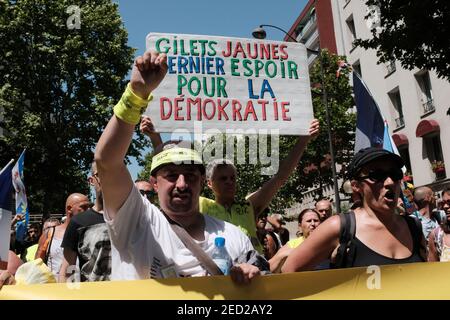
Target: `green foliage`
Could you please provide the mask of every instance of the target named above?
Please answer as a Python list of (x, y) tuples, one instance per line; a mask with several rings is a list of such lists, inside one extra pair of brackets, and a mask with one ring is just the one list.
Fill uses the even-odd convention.
[[(0, 0), (0, 90), (0, 112), (3, 118), (0, 124), (5, 130), (5, 136), (0, 137), (0, 163), (6, 164), (11, 157), (17, 158), (23, 148), (27, 149), (24, 174), (31, 213), (62, 212), (67, 195), (73, 192), (88, 192), (86, 173), (90, 166), (96, 142), (112, 113), (112, 107), (119, 99), (125, 86), (125, 80), (132, 62), (134, 50), (127, 45), (127, 33), (122, 24), (117, 5), (110, 0), (19, 0)], [(66, 23), (72, 14), (65, 11), (72, 5), (78, 5), (81, 10), (81, 28), (69, 29)], [(142, 146), (142, 139), (134, 139), (128, 154), (136, 157)]]
[[(319, 119), (321, 128), (319, 136), (314, 140), (310, 142), (302, 158), (298, 169), (302, 171), (299, 175), (299, 183), (309, 188), (314, 187), (318, 188), (316, 193), (317, 199), (322, 197), (323, 186), (333, 184), (331, 165), (331, 161), (325, 103), (323, 94), (326, 92), (327, 96), (326, 102), (328, 106), (330, 121), (329, 129), (331, 134), (331, 139), (333, 146), (336, 164), (345, 164), (349, 162), (353, 154), (354, 144), (354, 133), (356, 125), (356, 114), (351, 111), (354, 105), (352, 95), (353, 91), (349, 83), (349, 69), (342, 70), (339, 77), (336, 76), (339, 61), (345, 61), (345, 57), (331, 54), (326, 50), (322, 50), (323, 78), (319, 59), (318, 58), (310, 70), (310, 80), (313, 88), (312, 90), (314, 114), (315, 118)], [(338, 178), (342, 177), (343, 173), (337, 172)], [(323, 90), (323, 82), (324, 84), (326, 90)]]
[[(405, 69), (411, 70), (416, 67), (435, 70), (438, 76), (450, 80), (450, 26), (448, 22), (450, 18), (450, 4), (448, 0), (424, 0), (420, 1), (402, 0), (367, 0), (367, 6), (378, 6), (381, 17), (381, 24), (377, 29), (375, 24), (371, 31), (372, 39), (357, 39), (355, 44), (366, 49), (370, 48), (376, 49), (379, 62), (387, 62), (393, 59), (398, 60)], [(370, 12), (365, 18), (374, 18)]]

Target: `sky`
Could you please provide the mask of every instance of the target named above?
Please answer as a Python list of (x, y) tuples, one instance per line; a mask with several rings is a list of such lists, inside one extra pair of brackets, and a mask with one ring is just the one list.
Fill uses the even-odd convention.
[[(261, 0), (228, 0), (224, 1), (210, 0), (176, 0), (168, 1), (140, 0), (117, 0), (124, 25), (128, 32), (128, 45), (137, 49), (136, 56), (141, 55), (145, 50), (145, 38), (148, 33), (153, 32), (183, 34), (208, 35), (247, 38), (252, 38), (252, 30), (262, 24), (274, 25), (288, 32), (306, 4), (308, 0), (279, 0), (275, 1)], [(281, 41), (284, 36), (282, 32), (273, 28), (265, 28), (267, 35), (267, 40)], [(142, 170), (132, 158), (132, 163), (129, 167), (132, 178), (136, 180), (138, 172)], [(150, 151), (145, 149), (144, 154)]]

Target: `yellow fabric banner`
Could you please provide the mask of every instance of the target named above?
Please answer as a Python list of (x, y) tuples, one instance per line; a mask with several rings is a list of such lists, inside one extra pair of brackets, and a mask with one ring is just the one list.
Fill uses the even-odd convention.
[(262, 276), (256, 279), (249, 286), (239, 286), (234, 284), (229, 277), (223, 276), (195, 278), (104, 282), (57, 284), (27, 285), (4, 286), (0, 292), (0, 299), (35, 299), (108, 300), (139, 300), (143, 299), (156, 300), (192, 300), (215, 299), (258, 300), (272, 299), (354, 299), (358, 300), (375, 299), (450, 299), (450, 262), (439, 262), (435, 263), (422, 263), (362, 268), (293, 273)]

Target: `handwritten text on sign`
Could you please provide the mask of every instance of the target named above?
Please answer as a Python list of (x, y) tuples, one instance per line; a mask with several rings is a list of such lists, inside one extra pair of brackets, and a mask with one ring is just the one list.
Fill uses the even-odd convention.
[(156, 130), (160, 132), (172, 132), (179, 128), (193, 132), (195, 121), (202, 121), (203, 130), (216, 129), (225, 132), (230, 129), (243, 130), (250, 128), (257, 130), (280, 129), (280, 134), (303, 135), (308, 133), (309, 123), (313, 116), (306, 52), (304, 45), (297, 43), (267, 41), (248, 39), (191, 35), (150, 33), (147, 37), (147, 50), (155, 50), (168, 55), (168, 73), (160, 86), (153, 92), (154, 98), (146, 112), (153, 120)]

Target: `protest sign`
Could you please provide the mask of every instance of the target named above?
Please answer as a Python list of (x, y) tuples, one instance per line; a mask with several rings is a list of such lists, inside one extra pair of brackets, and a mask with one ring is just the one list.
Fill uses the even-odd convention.
[(313, 116), (306, 48), (301, 43), (266, 41), (251, 39), (193, 35), (150, 33), (146, 39), (147, 49), (167, 54), (168, 58), (168, 73), (158, 88), (153, 93), (154, 98), (146, 112), (151, 118), (158, 132), (173, 132), (178, 129), (194, 132), (194, 122), (201, 122), (202, 129), (206, 131), (212, 129), (225, 133), (242, 130), (268, 130), (279, 129), (279, 134), (294, 135), (306, 135)]

